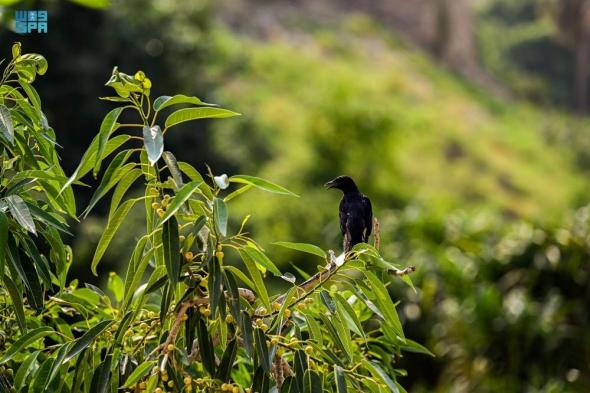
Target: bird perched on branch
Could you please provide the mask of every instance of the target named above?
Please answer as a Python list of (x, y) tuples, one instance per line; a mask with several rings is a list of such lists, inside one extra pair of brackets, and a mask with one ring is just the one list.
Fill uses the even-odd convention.
[(363, 242), (368, 242), (372, 227), (372, 207), (369, 198), (362, 194), (359, 190), (353, 179), (348, 176), (340, 176), (324, 184), (327, 189), (333, 188), (341, 190), (344, 193), (339, 206), (339, 212), (340, 226), (343, 237), (343, 248), (345, 253), (350, 251), (356, 244)]

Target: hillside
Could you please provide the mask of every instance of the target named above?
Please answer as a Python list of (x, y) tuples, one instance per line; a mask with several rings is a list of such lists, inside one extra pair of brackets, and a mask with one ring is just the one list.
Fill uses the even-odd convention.
[[(264, 203), (253, 205), (251, 200), (244, 203), (244, 213), (254, 213), (258, 221), (270, 221), (275, 234), (293, 235), (272, 217), (288, 215), (304, 238), (322, 238), (322, 223), (332, 217), (337, 195), (323, 191), (322, 184), (336, 175), (346, 173), (357, 179), (365, 192), (372, 196), (381, 211), (414, 203), (442, 212), (455, 208), (491, 208), (507, 215), (545, 222), (554, 219), (583, 201), (581, 192), (587, 184), (586, 176), (578, 167), (579, 156), (571, 145), (574, 135), (581, 145), (582, 123), (565, 115), (519, 103), (497, 99), (474, 87), (438, 66), (420, 51), (406, 46), (389, 33), (373, 26), (370, 19), (353, 14), (328, 31), (318, 27), (275, 29), (262, 40), (221, 30), (216, 33), (217, 61), (210, 71), (212, 78), (226, 81), (216, 93), (219, 101), (245, 114), (240, 120), (216, 124), (216, 144), (219, 152), (247, 171), (255, 171), (298, 192), (310, 188), (298, 201), (260, 195)], [(320, 205), (318, 217), (301, 220), (301, 212), (312, 202)]]

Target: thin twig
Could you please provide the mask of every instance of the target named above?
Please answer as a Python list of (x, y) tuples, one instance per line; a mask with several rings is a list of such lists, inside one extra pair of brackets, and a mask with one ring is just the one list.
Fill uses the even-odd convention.
[(403, 269), (390, 270), (389, 273), (390, 273), (396, 276), (403, 276), (408, 275), (415, 272), (416, 270), (417, 269), (413, 266), (409, 266)]
[(375, 249), (379, 251), (380, 247), (380, 230), (379, 221), (375, 216), (373, 219), (373, 227), (374, 241), (374, 245)]

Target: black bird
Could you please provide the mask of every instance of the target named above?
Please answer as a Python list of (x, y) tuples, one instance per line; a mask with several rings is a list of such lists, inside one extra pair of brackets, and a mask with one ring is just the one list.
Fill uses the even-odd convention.
[(343, 237), (343, 248), (345, 253), (350, 251), (356, 244), (363, 242), (367, 242), (372, 229), (372, 207), (369, 198), (361, 193), (352, 178), (348, 176), (340, 176), (324, 184), (328, 189), (333, 188), (341, 190), (344, 194), (340, 202), (339, 209), (340, 226)]

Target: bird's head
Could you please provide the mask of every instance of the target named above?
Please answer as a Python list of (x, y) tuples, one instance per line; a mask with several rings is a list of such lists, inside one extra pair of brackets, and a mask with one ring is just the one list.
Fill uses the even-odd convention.
[(333, 188), (338, 189), (344, 192), (344, 193), (349, 192), (358, 192), (358, 188), (352, 178), (348, 176), (339, 176), (334, 179), (324, 184), (327, 189)]

